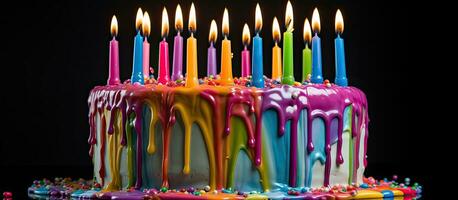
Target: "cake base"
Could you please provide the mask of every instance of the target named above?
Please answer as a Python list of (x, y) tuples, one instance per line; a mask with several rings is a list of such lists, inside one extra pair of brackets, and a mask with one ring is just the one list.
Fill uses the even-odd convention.
[(45, 179), (41, 181), (35, 181), (28, 190), (29, 197), (33, 199), (66, 199), (70, 198), (75, 199), (121, 199), (130, 200), (153, 199), (253, 199), (369, 199), (400, 198), (406, 200), (421, 198), (422, 187), (416, 183), (408, 187), (410, 180), (405, 183), (399, 183), (394, 180), (389, 181), (386, 179), (378, 181), (372, 178), (364, 178), (364, 183), (357, 186), (348, 186), (336, 185), (332, 187), (312, 188), (303, 187), (297, 188), (286, 187), (273, 191), (268, 191), (263, 193), (255, 192), (239, 192), (235, 189), (209, 190), (210, 187), (198, 188), (189, 187), (176, 190), (170, 190), (166, 188), (156, 189), (154, 188), (150, 189), (136, 190), (133, 188), (128, 190), (111, 192), (102, 190), (100, 184), (92, 181), (76, 180), (57, 178), (52, 182)]

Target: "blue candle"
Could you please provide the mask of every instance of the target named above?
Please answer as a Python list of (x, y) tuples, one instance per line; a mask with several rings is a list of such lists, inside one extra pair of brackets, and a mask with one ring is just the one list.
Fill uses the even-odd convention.
[(143, 14), (141, 9), (139, 8), (137, 15), (136, 22), (137, 34), (134, 39), (134, 43), (133, 62), (133, 69), (131, 79), (131, 83), (138, 83), (142, 85), (144, 84), (143, 69), (143, 38), (140, 32), (140, 28), (142, 27), (142, 22)]
[(335, 40), (335, 59), (336, 71), (335, 84), (339, 85), (340, 86), (346, 86), (348, 85), (348, 81), (346, 75), (345, 56), (344, 45), (344, 41), (340, 36), (343, 32), (343, 18), (341, 13), (338, 9), (336, 16), (335, 28), (336, 28), (337, 37)]
[(262, 38), (261, 38), (258, 33), (253, 39), (252, 58), (252, 77), (253, 85), (258, 88), (263, 88), (264, 86), (263, 71), (263, 54), (262, 49), (263, 51), (262, 42)]
[(322, 70), (321, 46), (321, 40), (318, 35), (320, 31), (320, 22), (318, 10), (315, 7), (315, 9), (312, 16), (312, 28), (315, 34), (312, 40), (312, 69), (311, 82), (314, 83), (323, 83)]
[(259, 33), (262, 28), (262, 17), (259, 5), (258, 3), (256, 7), (255, 22), (255, 29), (256, 35), (253, 39), (252, 56), (252, 82), (254, 86), (258, 88), (263, 88), (264, 86), (263, 69), (263, 54), (262, 39), (259, 35)]

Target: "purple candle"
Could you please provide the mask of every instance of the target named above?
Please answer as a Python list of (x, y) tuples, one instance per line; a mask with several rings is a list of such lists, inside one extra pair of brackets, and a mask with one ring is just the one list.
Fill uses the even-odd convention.
[(111, 34), (113, 38), (110, 42), (109, 63), (109, 76), (107, 82), (108, 85), (116, 85), (120, 83), (119, 72), (119, 53), (118, 42), (116, 39), (116, 37), (118, 29), (118, 25), (117, 20), (115, 16), (113, 16), (111, 23)]
[(175, 28), (177, 32), (177, 34), (174, 39), (173, 60), (173, 69), (171, 78), (173, 82), (174, 81), (181, 79), (183, 79), (182, 71), (183, 59), (183, 38), (180, 34), (183, 29), (183, 20), (181, 8), (179, 4), (178, 4), (176, 9), (175, 18)]
[(216, 59), (216, 50), (214, 46), (215, 41), (216, 43), (217, 35), (217, 26), (215, 20), (212, 20), (210, 30), (209, 37), (210, 47), (208, 48), (207, 65), (207, 77), (214, 76), (212, 77), (216, 76), (217, 72), (216, 71), (216, 64), (217, 66)]
[(250, 52), (247, 47), (250, 43), (250, 33), (248, 25), (247, 26), (246, 22), (243, 29), (242, 40), (244, 46), (244, 50), (242, 52), (242, 63), (241, 61), (242, 69), (242, 77), (246, 77), (250, 76), (251, 69), (250, 65), (251, 61), (250, 56)]

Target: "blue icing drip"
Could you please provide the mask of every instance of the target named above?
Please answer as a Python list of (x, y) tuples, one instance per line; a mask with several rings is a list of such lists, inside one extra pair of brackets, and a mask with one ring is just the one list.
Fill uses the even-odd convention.
[(263, 124), (262, 138), (266, 139), (265, 145), (265, 149), (267, 152), (263, 155), (270, 155), (270, 158), (265, 160), (268, 161), (270, 182), (273, 183), (272, 190), (280, 189), (278, 187), (282, 184), (288, 183), (289, 175), (289, 161), (290, 139), (290, 122), (287, 122), (285, 126), (285, 132), (283, 136), (278, 136), (278, 124), (278, 120), (276, 111), (269, 109), (263, 113)]
[(330, 129), (330, 141), (331, 145), (335, 143), (337, 143), (338, 139), (338, 120), (339, 119), (336, 118), (332, 119)]
[[(308, 176), (307, 177), (307, 182), (306, 186), (309, 187), (312, 185), (313, 174), (312, 173), (312, 169), (318, 159), (322, 165), (324, 165), (326, 160), (325, 147), (325, 126), (324, 122), (321, 118), (317, 118), (312, 121), (312, 129), (313, 131), (312, 136), (312, 140), (315, 146), (314, 151), (311, 152), (308, 158), (308, 163), (311, 164), (306, 167), (306, 168)], [(324, 174), (320, 174), (322, 175), (316, 175), (319, 176), (324, 176)]]
[(236, 165), (234, 179), (236, 180), (235, 184), (235, 188), (242, 191), (262, 191), (262, 187), (260, 183), (260, 177), (258, 172), (250, 158), (248, 156), (245, 150), (240, 150), (237, 157), (237, 163)]
[(298, 143), (297, 145), (298, 149), (298, 153), (297, 164), (298, 162), (297, 171), (297, 187), (301, 187), (305, 186), (307, 173), (306, 175), (307, 159), (306, 160), (307, 152), (307, 136), (306, 138), (307, 132), (307, 110), (305, 109), (301, 111), (301, 112), (298, 123), (298, 132), (297, 130), (298, 135), (297, 139)]
[[(145, 104), (143, 109), (142, 136), (143, 140), (142, 143), (143, 157), (142, 178), (143, 182), (142, 186), (145, 188), (159, 188), (161, 184), (161, 167), (160, 163), (162, 162), (162, 149), (156, 148), (156, 152), (151, 155), (147, 152), (148, 143), (149, 145), (150, 128), (149, 128), (151, 116), (151, 112), (149, 108), (149, 105)], [(162, 147), (162, 138), (158, 138), (156, 132), (154, 135), (156, 144), (160, 142)], [(158, 135), (162, 135), (159, 132)]]

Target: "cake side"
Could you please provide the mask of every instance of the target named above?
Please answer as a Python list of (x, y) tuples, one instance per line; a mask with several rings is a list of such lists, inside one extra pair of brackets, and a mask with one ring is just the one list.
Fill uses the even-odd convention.
[(358, 89), (351, 87), (316, 85), (286, 86), (280, 85), (269, 88), (260, 89), (237, 86), (228, 87), (203, 85), (193, 88), (152, 85), (138, 86), (127, 84), (114, 86), (101, 86), (93, 89), (89, 97), (91, 134), (89, 140), (91, 147), (90, 153), (94, 162), (94, 173), (96, 180), (104, 185), (106, 190), (117, 190), (134, 186), (138, 188), (158, 188), (162, 186), (173, 188), (208, 185), (213, 189), (234, 188), (244, 191), (259, 191), (274, 190), (289, 186), (296, 187), (316, 187), (339, 184), (361, 183), (365, 166), (368, 115), (365, 95)]

